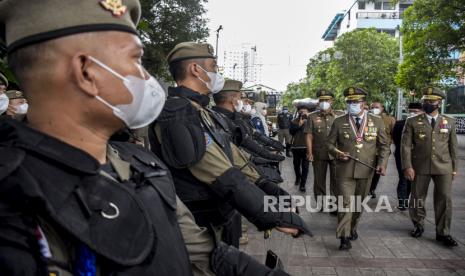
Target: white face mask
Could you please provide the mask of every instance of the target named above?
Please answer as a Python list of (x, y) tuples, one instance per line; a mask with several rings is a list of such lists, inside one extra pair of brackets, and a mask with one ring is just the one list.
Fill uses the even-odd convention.
[(251, 109), (251, 112), (249, 112), (253, 115), (255, 115), (257, 113), (256, 109)]
[(352, 115), (356, 115), (360, 114), (362, 110), (361, 107), (361, 103), (349, 103), (347, 109), (349, 114)]
[(27, 114), (28, 108), (28, 104), (26, 103), (24, 103), (15, 107), (15, 114), (20, 115), (22, 115)]
[(244, 104), (243, 108), (243, 112), (247, 114), (250, 114), (252, 109), (251, 105), (249, 104)]
[(0, 97), (0, 114), (4, 113), (7, 109), (9, 104), (9, 98), (5, 95), (7, 94), (1, 94)]
[(323, 101), (324, 102), (320, 102), (319, 105), (320, 109), (324, 111), (328, 110), (331, 106), (329, 102)]
[(222, 75), (214, 72), (209, 72), (207, 71), (199, 65), (198, 66), (206, 73), (210, 80), (211, 81), (207, 82), (198, 77), (199, 80), (203, 82), (210, 91), (214, 94), (218, 93), (219, 92), (223, 89), (225, 82), (225, 81)]
[(371, 111), (374, 115), (378, 115), (381, 114), (381, 109), (377, 108), (373, 108)]
[(261, 112), (262, 115), (265, 116), (267, 115), (267, 110), (265, 109), (264, 108)]
[(237, 105), (234, 105), (235, 111), (238, 112), (239, 112), (243, 109), (244, 105), (242, 100), (239, 100), (237, 103)]
[(124, 84), (132, 96), (132, 102), (127, 104), (121, 104), (113, 106), (99, 96), (95, 98), (113, 110), (114, 115), (119, 118), (131, 129), (137, 129), (147, 126), (157, 118), (161, 112), (165, 102), (166, 97), (163, 89), (157, 80), (151, 76), (148, 80), (134, 76), (129, 75), (124, 77), (109, 67), (93, 57), (88, 57), (93, 61), (100, 66), (115, 76), (122, 80)]

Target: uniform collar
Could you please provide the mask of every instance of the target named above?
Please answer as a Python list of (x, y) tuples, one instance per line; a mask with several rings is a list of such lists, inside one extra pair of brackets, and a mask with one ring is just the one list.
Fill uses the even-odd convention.
[(18, 122), (12, 119), (0, 119), (0, 144), (25, 150), (27, 152), (32, 152), (47, 159), (51, 159), (72, 169), (91, 174), (95, 174), (99, 172), (100, 164), (94, 157), (83, 151), (46, 134), (33, 129), (24, 123)]
[(182, 86), (178, 86), (180, 87), (170, 87), (168, 91), (169, 96), (172, 97), (179, 97), (186, 98), (193, 101), (197, 103), (203, 107), (205, 107), (209, 104), (210, 100), (210, 97), (206, 95), (201, 94), (189, 88)]
[(236, 113), (219, 106), (215, 106), (211, 108), (213, 109), (213, 110), (224, 115), (228, 118), (230, 119), (234, 119)]

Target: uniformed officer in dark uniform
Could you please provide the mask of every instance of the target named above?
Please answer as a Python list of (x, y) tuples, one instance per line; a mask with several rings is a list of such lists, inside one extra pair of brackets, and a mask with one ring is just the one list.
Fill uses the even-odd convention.
[(410, 216), (415, 228), (410, 234), (414, 237), (421, 237), (424, 231), (424, 220), (426, 215), (425, 202), (430, 182), (434, 181), (434, 203), (436, 230), (436, 240), (450, 247), (459, 245), (450, 235), (450, 229), (452, 214), (451, 192), (453, 179), (457, 172), (457, 139), (455, 118), (440, 114), (439, 110), (443, 100), (446, 96), (443, 91), (435, 87), (427, 87), (422, 90), (422, 106), (425, 113), (407, 119), (402, 136), (401, 147), (402, 165), (406, 179), (413, 182), (409, 206)]
[(253, 137), (250, 133), (247, 124), (244, 120), (241, 112), (244, 105), (241, 96), (242, 82), (234, 80), (226, 80), (223, 89), (219, 92), (213, 95), (215, 106), (211, 108), (218, 113), (223, 115), (228, 124), (232, 140), (234, 144), (255, 156), (278, 162), (282, 161), (286, 158), (281, 155), (272, 153), (253, 139)]
[(292, 114), (289, 113), (288, 107), (284, 106), (282, 109), (282, 111), (278, 114), (277, 118), (278, 130), (278, 139), (281, 144), (285, 141), (286, 149), (286, 155), (287, 157), (291, 157), (291, 143), (292, 137), (289, 132), (290, 124), (292, 120)]
[(223, 117), (208, 107), (210, 100), (209, 94), (219, 92), (223, 89), (224, 83), (222, 76), (217, 73), (217, 65), (212, 46), (208, 44), (189, 42), (183, 42), (174, 47), (167, 57), (171, 73), (178, 86), (169, 88), (169, 95), (163, 111), (152, 128), (152, 150), (162, 155), (164, 161), (168, 164), (173, 175), (177, 194), (192, 212), (198, 224), (202, 226), (214, 225), (218, 233), (228, 229), (228, 225), (237, 210), (261, 230), (279, 227), (278, 230), (295, 235), (308, 232), (306, 225), (299, 216), (292, 212), (264, 212), (264, 199), (265, 193), (250, 180), (246, 172), (247, 164), (238, 148), (230, 140), (228, 126)]
[[(394, 155), (396, 163), (396, 167), (398, 172), (397, 196), (399, 204), (397, 208), (402, 211), (407, 210), (408, 206), (408, 202), (411, 191), (411, 181), (407, 180), (404, 175), (402, 168), (401, 155), (401, 140), (403, 129), (406, 123), (406, 119), (400, 120), (395, 123), (392, 133), (392, 140), (395, 146), (395, 150)], [(422, 113), (422, 107), (421, 103), (417, 102), (411, 102), (408, 106), (409, 115), (407, 116), (412, 117)]]
[(148, 75), (140, 63), (143, 48), (135, 29), (141, 13), (138, 0), (116, 1), (30, 0), (5, 0), (0, 3), (0, 24), (4, 29), (1, 35), (8, 48), (8, 61), (30, 104), (27, 124), (8, 119), (0, 121), (0, 275), (193, 275), (235, 275), (239, 274), (268, 275), (272, 272), (246, 255), (220, 242), (215, 245), (207, 230), (196, 225), (191, 214), (175, 194), (172, 178), (164, 164), (153, 154), (133, 144), (108, 141), (110, 136), (123, 127), (136, 128), (149, 124), (160, 113), (165, 97), (164, 92), (156, 80)]

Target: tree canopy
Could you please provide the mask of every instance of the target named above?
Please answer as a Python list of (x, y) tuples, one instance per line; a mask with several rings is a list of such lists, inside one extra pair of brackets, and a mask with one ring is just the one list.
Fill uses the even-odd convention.
[(397, 70), (399, 53), (397, 40), (387, 34), (378, 32), (374, 29), (359, 29), (354, 31), (343, 34), (335, 42), (334, 46), (318, 53), (310, 60), (307, 66), (307, 76), (299, 83), (294, 83), (289, 85), (284, 97), (284, 103), (289, 105), (295, 97), (315, 97), (317, 89), (324, 88), (332, 90), (336, 96), (336, 108), (343, 108), (343, 97), (342, 93), (344, 89), (350, 86), (357, 86), (366, 90), (369, 94), (368, 99), (371, 101), (380, 101), (388, 105), (388, 109), (396, 103), (396, 88), (395, 77)]
[(404, 61), (401, 65), (396, 79), (399, 85), (404, 88), (412, 90), (418, 89), (428, 84), (438, 84), (444, 86), (456, 85), (455, 81), (465, 68), (465, 60), (459, 61), (456, 59), (461, 53), (465, 52), (465, 2), (462, 0), (416, 0), (413, 5), (404, 12), (404, 17), (402, 27), (404, 51)]
[(204, 5), (208, 0), (141, 0), (142, 12), (142, 18), (139, 27), (145, 48), (145, 53), (143, 59), (143, 64), (150, 73), (156, 76), (167, 80), (171, 79), (167, 70), (166, 57), (169, 52), (176, 44), (186, 41), (202, 41), (208, 36), (207, 19), (203, 17), (206, 11)]

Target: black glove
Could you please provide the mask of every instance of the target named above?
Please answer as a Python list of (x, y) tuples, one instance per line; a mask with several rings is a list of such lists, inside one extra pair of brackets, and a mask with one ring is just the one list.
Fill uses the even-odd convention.
[(293, 212), (274, 212), (274, 210), (265, 210), (264, 201), (265, 193), (259, 188), (248, 180), (245, 176), (239, 169), (232, 167), (216, 179), (216, 181), (210, 186), (213, 191), (232, 206), (243, 215), (261, 231), (279, 227), (294, 228), (299, 230), (299, 234), (306, 234), (312, 236), (312, 233), (300, 216)]

